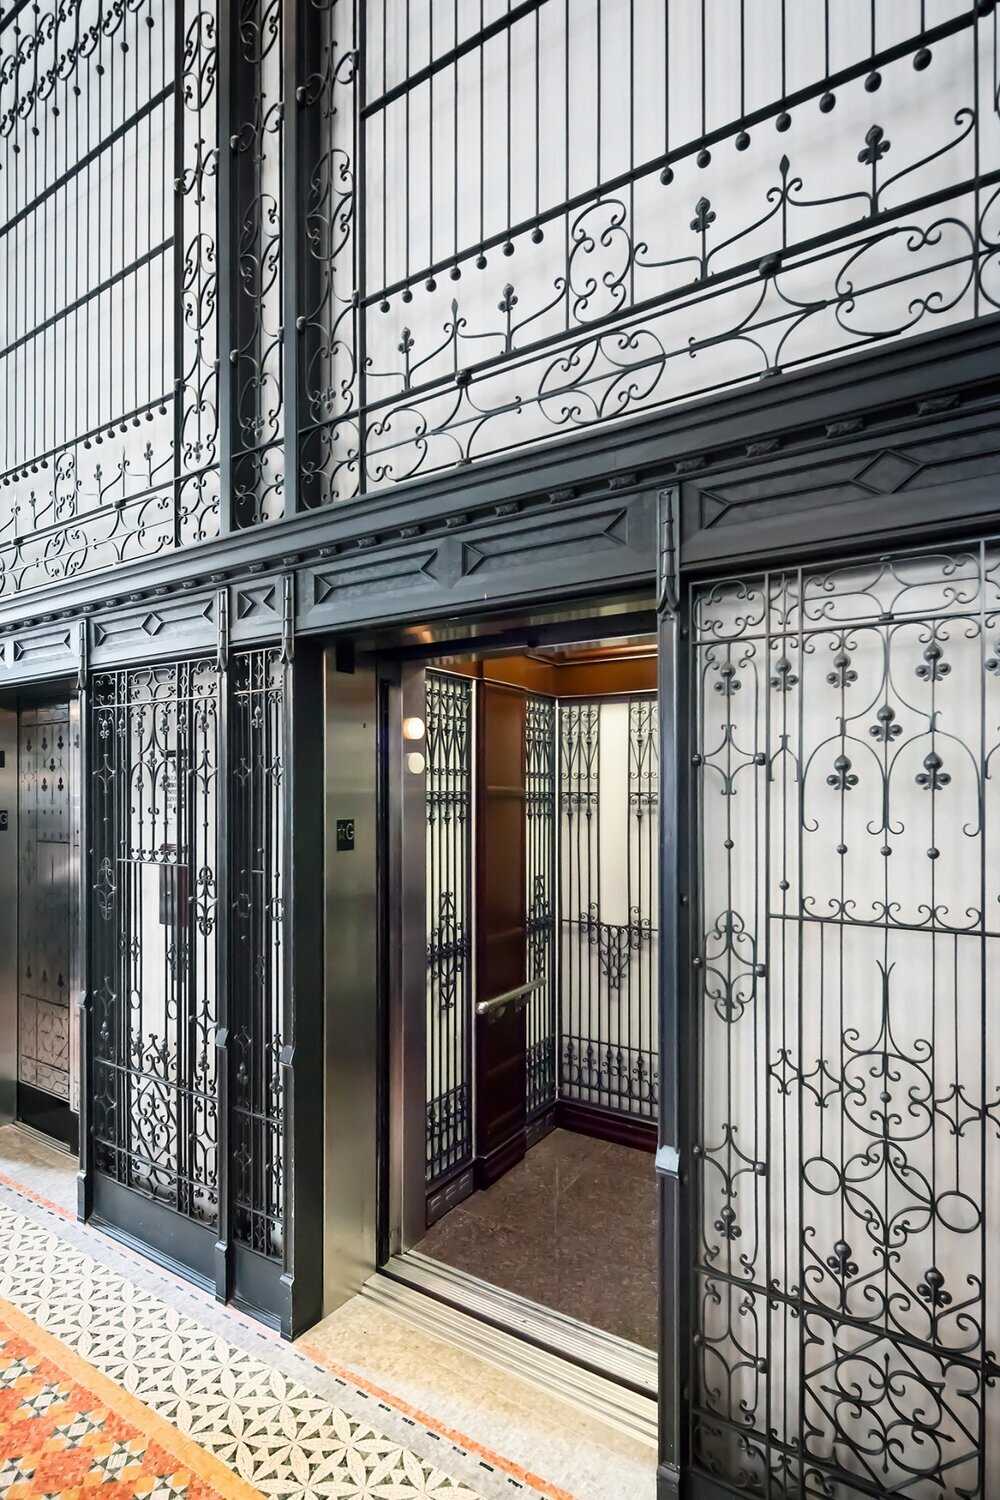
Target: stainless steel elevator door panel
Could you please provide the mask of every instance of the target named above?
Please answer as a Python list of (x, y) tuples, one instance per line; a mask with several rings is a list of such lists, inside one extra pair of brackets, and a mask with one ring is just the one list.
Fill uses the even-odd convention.
[(23, 709), (18, 718), (18, 1076), (21, 1082), (63, 1101), (70, 1100), (70, 1003), (73, 941), (73, 833), (71, 774), (72, 751), (69, 704)]

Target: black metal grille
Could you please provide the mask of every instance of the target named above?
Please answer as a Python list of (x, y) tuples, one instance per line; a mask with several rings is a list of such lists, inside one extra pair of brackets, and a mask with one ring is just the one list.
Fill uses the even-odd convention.
[(92, 880), (91, 977), (93, 1007), (90, 1114), (96, 1170), (202, 1224), (218, 1225), (217, 949), (216, 817), (220, 676), (215, 661), (204, 660), (106, 673), (93, 679), (91, 740)]
[(957, 1497), (989, 1494), (1000, 1480), (996, 1443), (1000, 1306), (996, 1294), (1000, 1118), (995, 992), (998, 927), (997, 794), (993, 776), (1000, 712), (1000, 553), (979, 543), (815, 569), (795, 569), (718, 583), (694, 593), (692, 701), (697, 916), (692, 950), (698, 1083), (692, 1120), (694, 1307), (690, 1449), (695, 1465), (735, 1487), (763, 1495)]
[(959, 0), (930, 9), (919, 1), (853, 8), (815, 0), (794, 5), (671, 6), (655, 0), (526, 0), (500, 7), (426, 0), (365, 0), (352, 8), (305, 0), (303, 114), (309, 193), (301, 221), (304, 343), (303, 503), (312, 506), (780, 370), (998, 306), (997, 20), (991, 5)]
[(825, 0), (767, 6), (668, 6), (657, 0), (521, 0), (503, 7), (428, 0), (242, 0), (223, 8), (214, 0), (53, 0), (5, 8), (0, 29), (0, 595), (156, 553), (582, 428), (1000, 307), (1000, 136), (996, 85), (997, 13), (981, 0), (905, 0), (856, 12)]
[(0, 485), (0, 593), (7, 593), (202, 539), (218, 530), (216, 171), (216, 36), (214, 10), (196, 0), (61, 0), (58, 4), (9, 7), (0, 22)]
[[(658, 729), (655, 699), (634, 698), (616, 705), (599, 702), (560, 703), (560, 1059), (560, 1097), (646, 1119), (656, 1118), (659, 1077), (657, 1019), (658, 997)], [(602, 725), (617, 708), (625, 719), (616, 743), (602, 766)], [(616, 801), (609, 785), (617, 767), (620, 775), (620, 798)], [(620, 920), (609, 919), (611, 906)]]
[(282, 51), (283, 0), (241, 0), (233, 6), (232, 63), (232, 197), (235, 218), (232, 375), (234, 392), (232, 521), (239, 528), (277, 518), (284, 513), (282, 261), (284, 118)]
[(282, 1253), (284, 1208), (282, 1053), (285, 997), (284, 968), (285, 870), (284, 757), (285, 671), (279, 650), (268, 649), (237, 655), (231, 659), (230, 823), (232, 924), (230, 946), (230, 1142), (234, 1237), (261, 1254), (278, 1257)]
[(473, 684), (466, 679), (430, 671), (426, 675), (427, 928), (426, 1117), (427, 1179), (429, 1183), (470, 1161), (472, 1152), (471, 1083), (472, 1018), (471, 935), (471, 867)]
[(541, 981), (542, 987), (531, 996), (526, 1015), (526, 1076), (527, 1110), (529, 1118), (554, 1101), (556, 1094), (557, 1013), (555, 930), (555, 877), (556, 705), (553, 699), (527, 697), (525, 705), (526, 869), (527, 919), (527, 980), (532, 983)]

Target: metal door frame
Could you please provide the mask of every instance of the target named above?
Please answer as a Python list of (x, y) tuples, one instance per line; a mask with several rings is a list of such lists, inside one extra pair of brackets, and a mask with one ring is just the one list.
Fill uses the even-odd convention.
[(585, 1400), (596, 1415), (623, 1425), (646, 1442), (653, 1442), (653, 1356), (642, 1369), (604, 1349), (604, 1336), (579, 1323), (560, 1335), (543, 1312), (526, 1323), (520, 1298), (516, 1319), (506, 1305), (506, 1294), (475, 1278), (443, 1268), (439, 1276), (407, 1252), (425, 1233), (426, 1186), (423, 1123), (426, 930), (424, 864), (411, 853), (414, 840), (422, 849), (425, 812), (423, 776), (406, 776), (401, 729), (404, 716), (424, 716), (423, 663), (442, 657), (518, 645), (563, 644), (595, 638), (657, 633), (657, 618), (647, 591), (634, 596), (601, 602), (582, 600), (546, 614), (544, 623), (505, 621), (503, 632), (486, 629), (473, 618), (447, 621), (388, 637), (388, 644), (365, 640), (378, 654), (386, 687), (385, 742), (380, 753), (384, 810), (382, 882), (390, 931), (400, 936), (386, 956), (382, 980), (383, 1048), (378, 1067), (387, 1080), (384, 1118), (388, 1117), (379, 1144), (379, 1170), (383, 1183), (378, 1241), (379, 1263), (371, 1287), (380, 1300), (405, 1307), (416, 1291), (434, 1310), (433, 1321), (443, 1337), (470, 1338), (504, 1368), (527, 1371), (547, 1390)]
[(58, 701), (68, 703), (70, 778), (70, 926), (75, 935), (70, 954), (68, 1018), (71, 1062), (71, 1092), (68, 1103), (72, 1109), (73, 1057), (76, 1053), (79, 1144), (76, 1154), (55, 1140), (52, 1146), (83, 1162), (85, 1093), (84, 1054), (80, 1047), (81, 1006), (86, 984), (86, 958), (85, 931), (86, 883), (83, 879), (83, 854), (86, 838), (84, 820), (83, 775), (86, 762), (84, 692), (79, 680), (60, 678), (7, 692), (0, 699), (0, 806), (7, 815), (6, 832), (0, 831), (0, 838), (7, 838), (8, 858), (0, 860), (0, 1109), (0, 1124), (17, 1123), (18, 1044), (19, 906), (19, 760), (18, 733), (20, 709)]

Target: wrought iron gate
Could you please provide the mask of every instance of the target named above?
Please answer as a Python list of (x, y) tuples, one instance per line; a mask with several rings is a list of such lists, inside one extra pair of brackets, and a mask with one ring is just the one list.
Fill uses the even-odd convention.
[(221, 675), (214, 659), (115, 671), (94, 679), (90, 775), (93, 837), (93, 892), (91, 934), (92, 1038), (90, 1119), (96, 1171), (114, 1183), (136, 1191), (203, 1229), (215, 1231), (219, 1224), (219, 1101), (216, 1065), (218, 878), (216, 845)]
[[(94, 678), (90, 766), (93, 894), (91, 928), (92, 1036), (90, 1126), (96, 1172), (95, 1205), (98, 1215), (128, 1230), (141, 1217), (143, 1239), (239, 1296), (245, 1275), (244, 1251), (281, 1263), (284, 1249), (284, 1150), (283, 1045), (287, 1038), (285, 930), (286, 812), (285, 802), (286, 668), (278, 649), (266, 648), (231, 655), (226, 673), (213, 658), (117, 671)], [(237, 1252), (229, 1269), (215, 1258), (216, 1241), (230, 1236)], [(145, 1210), (115, 1194), (111, 1183), (151, 1200)], [(229, 833), (220, 853), (220, 827)]]
[(471, 1078), (472, 1042), (470, 943), (471, 939), (472, 725), (473, 684), (464, 678), (428, 671), (426, 677), (427, 948), (426, 953), (426, 1176), (430, 1184), (470, 1162), (472, 1155)]
[(1000, 1483), (1000, 1297), (1000, 1034), (996, 1017), (1000, 924), (999, 794), (994, 773), (1000, 738), (1000, 550), (979, 544), (810, 570), (788, 570), (716, 583), (693, 594), (691, 704), (696, 916), (691, 943), (698, 1086), (691, 1103), (693, 1312), (689, 1447), (693, 1467), (734, 1489), (768, 1495), (982, 1497)]

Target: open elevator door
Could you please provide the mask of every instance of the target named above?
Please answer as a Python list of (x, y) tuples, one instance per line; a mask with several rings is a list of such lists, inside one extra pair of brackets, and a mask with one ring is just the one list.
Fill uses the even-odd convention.
[(636, 1424), (648, 1422), (655, 1382), (657, 1225), (654, 1162), (659, 1082), (659, 728), (656, 617), (650, 608), (611, 619), (582, 613), (550, 630), (435, 639), (429, 626), (401, 656), (385, 652), (385, 842), (388, 1017), (383, 1216), (379, 1256), (392, 1281), (378, 1284), (380, 1296), (401, 1282), (509, 1334), (523, 1336), (608, 1383), (609, 1409), (634, 1400)]
[(398, 719), (402, 732), (400, 825), (397, 981), (401, 1009), (390, 1022), (394, 1156), (386, 1179), (406, 1206), (390, 1213), (389, 1252), (416, 1246), (430, 1227), (476, 1190), (489, 1190), (556, 1128), (651, 1154), (655, 1145), (658, 1078), (658, 741), (654, 617), (651, 611), (628, 615), (621, 635), (608, 622), (572, 620), (563, 636), (521, 638), (498, 648), (479, 638), (441, 650), (423, 646), (401, 664)]

